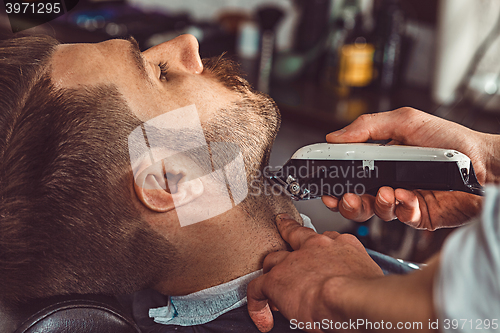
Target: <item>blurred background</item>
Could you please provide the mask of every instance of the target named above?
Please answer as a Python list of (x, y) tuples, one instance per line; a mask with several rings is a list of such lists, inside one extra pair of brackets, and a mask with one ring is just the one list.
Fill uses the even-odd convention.
[[(223, 54), (239, 62), (248, 79), (256, 89), (269, 93), (279, 105), (282, 115), (282, 127), (273, 149), (271, 166), (277, 169), (300, 147), (325, 140), (325, 135), (350, 123), (360, 115), (409, 106), (446, 118), (483, 132), (498, 133), (500, 129), (500, 61), (497, 56), (500, 50), (500, 2), (495, 0), (163, 0), (69, 1), (60, 2), (65, 14), (43, 25), (37, 18), (20, 15), (8, 17), (0, 6), (0, 38), (7, 38), (15, 34), (49, 34), (66, 43), (98, 42), (113, 38), (135, 37), (143, 50), (185, 33), (191, 33), (199, 39), (202, 58)], [(325, 208), (319, 200), (297, 203), (298, 210), (311, 217), (319, 232), (330, 230), (354, 233), (368, 247), (406, 260), (423, 261), (439, 249), (450, 230), (431, 232), (413, 230), (396, 221), (384, 222), (376, 218), (362, 224), (349, 221)]]

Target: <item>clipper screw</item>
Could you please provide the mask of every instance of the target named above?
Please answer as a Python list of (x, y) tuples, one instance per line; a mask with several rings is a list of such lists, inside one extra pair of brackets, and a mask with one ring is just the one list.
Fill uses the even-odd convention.
[(295, 195), (299, 194), (300, 192), (300, 185), (296, 182), (294, 182), (290, 184), (290, 192)]

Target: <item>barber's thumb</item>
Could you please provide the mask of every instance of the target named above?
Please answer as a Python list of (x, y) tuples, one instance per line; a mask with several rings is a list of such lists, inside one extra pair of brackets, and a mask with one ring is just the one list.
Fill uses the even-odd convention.
[(328, 134), (327, 134), (326, 138), (327, 142), (332, 142), (330, 143), (338, 142), (338, 141), (343, 134), (347, 131), (346, 128), (344, 128)]
[(294, 219), (292, 216), (286, 213), (281, 213), (283, 214), (278, 214), (275, 219), (276, 224), (280, 233), (285, 229), (290, 227), (293, 225), (303, 226), (303, 224)]
[(276, 216), (276, 222), (279, 222), (285, 220), (293, 220), (293, 218), (290, 214), (286, 213), (281, 213)]
[(329, 143), (340, 143), (361, 142), (365, 142), (366, 138), (362, 131), (357, 130), (357, 128), (351, 124), (337, 131), (330, 133), (326, 135), (326, 141)]

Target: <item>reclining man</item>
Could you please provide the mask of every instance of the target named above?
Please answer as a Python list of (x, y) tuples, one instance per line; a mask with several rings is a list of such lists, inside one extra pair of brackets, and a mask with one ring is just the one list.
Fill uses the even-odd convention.
[[(267, 185), (262, 173), (279, 126), (279, 114), (273, 101), (266, 96), (252, 91), (235, 72), (232, 63), (216, 59), (201, 61), (196, 40), (191, 36), (185, 35), (141, 53), (135, 40), (112, 40), (97, 44), (76, 44), (60, 45), (50, 37), (32, 37), (9, 40), (0, 44), (0, 266), (0, 296), (9, 303), (30, 298), (73, 293), (128, 294), (151, 287), (162, 294), (138, 294), (134, 311), (147, 310), (135, 316), (156, 330), (149, 316), (159, 323), (184, 326), (205, 324), (223, 314), (239, 332), (255, 329), (244, 307), (247, 283), (259, 273), (266, 254), (287, 248), (274, 223), (277, 213), (287, 213), (300, 222), (302, 218), (285, 195), (255, 195)], [(357, 243), (353, 248), (376, 276), (383, 272)], [(156, 303), (159, 295), (180, 296), (195, 292), (194, 296), (165, 298)], [(277, 329), (290, 327), (283, 317), (282, 323), (276, 320)]]

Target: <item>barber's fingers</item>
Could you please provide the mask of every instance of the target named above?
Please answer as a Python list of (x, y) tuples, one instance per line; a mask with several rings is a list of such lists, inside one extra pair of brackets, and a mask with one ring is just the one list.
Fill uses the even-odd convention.
[(396, 213), (396, 207), (395, 190), (390, 187), (381, 187), (378, 192), (375, 200), (374, 211), (375, 214), (385, 221), (389, 221), (393, 220), (397, 218)]
[(402, 142), (396, 140), (392, 140), (385, 145), (402, 145)]
[(372, 114), (365, 114), (359, 117), (349, 125), (338, 131), (329, 134), (325, 137), (328, 143), (336, 143), (365, 142), (368, 140), (382, 140), (393, 139), (408, 144), (416, 144), (412, 142), (418, 142), (418, 138), (415, 133), (411, 124), (419, 120), (429, 120), (431, 117), (423, 112), (410, 108), (401, 108), (393, 111), (383, 112)]
[(339, 211), (338, 209), (339, 199), (333, 196), (329, 196), (325, 195), (321, 198), (322, 201), (325, 205), (328, 208), (332, 211), (334, 212), (338, 212)]
[(373, 196), (366, 194), (361, 196), (351, 193), (347, 193), (339, 200), (338, 198), (331, 196), (323, 196), (322, 199), (323, 203), (331, 210), (335, 212), (340, 212), (345, 218), (359, 222), (363, 222), (367, 220), (373, 216), (374, 212), (375, 199)]
[(263, 275), (255, 279), (250, 282), (247, 287), (247, 306), (250, 317), (257, 327), (261, 332), (268, 332), (274, 327), (274, 322), (271, 310), (269, 306), (268, 299), (264, 292), (265, 283), (266, 275)]
[(283, 239), (291, 246), (293, 250), (297, 250), (311, 237), (317, 236), (317, 233), (311, 229), (301, 226), (299, 223), (292, 219), (286, 214), (279, 214), (276, 219), (276, 223), (279, 231)]
[(402, 189), (393, 189), (389, 187), (382, 187), (377, 194), (377, 197), (366, 195), (360, 196), (350, 193), (345, 194), (340, 201), (336, 197), (324, 196), (321, 199), (326, 206), (333, 211), (338, 211), (346, 218), (358, 222), (362, 222), (367, 220), (375, 214), (385, 221), (389, 221), (397, 218), (401, 221), (413, 227), (419, 227), (421, 222), (422, 216), (420, 204), (417, 196), (414, 192)]
[(291, 253), (287, 251), (277, 251), (279, 252), (274, 252), (267, 255), (264, 260), (263, 265), (263, 270), (264, 274), (270, 271), (273, 267), (277, 265), (286, 259), (286, 257)]
[(339, 204), (339, 211), (341, 215), (348, 219), (359, 222), (363, 222), (367, 220), (373, 216), (374, 212), (374, 206), (375, 198), (372, 196), (367, 194), (360, 196), (353, 193), (346, 193), (342, 198)]
[(395, 189), (395, 197), (398, 202), (395, 212), (398, 219), (402, 222), (414, 227), (418, 227), (421, 221), (422, 214), (421, 213), (419, 201), (417, 196), (414, 192), (403, 189)]
[(275, 304), (270, 300), (268, 300), (268, 304), (270, 308), (272, 311), (276, 311), (279, 312), (279, 310)]

